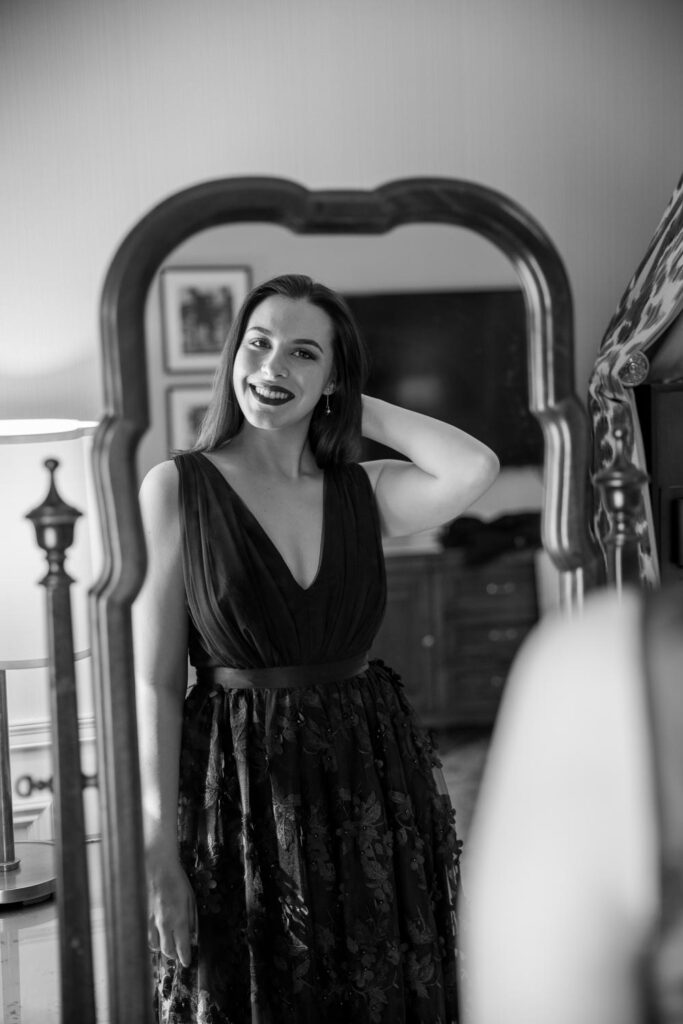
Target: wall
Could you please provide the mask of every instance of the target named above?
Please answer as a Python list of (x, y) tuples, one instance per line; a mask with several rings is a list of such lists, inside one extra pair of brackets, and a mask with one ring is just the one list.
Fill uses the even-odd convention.
[(683, 63), (680, 59), (683, 7), (677, 0), (515, 0), (296, 0), (207, 0), (192, 6), (181, 0), (59, 0), (4, 0), (0, 10), (0, 132), (6, 147), (0, 170), (2, 229), (0, 236), (0, 407), (4, 415), (46, 414), (97, 417), (102, 409), (97, 332), (97, 300), (108, 260), (129, 227), (164, 196), (194, 181), (227, 175), (259, 173), (289, 177), (310, 187), (370, 187), (401, 176), (434, 174), (475, 179), (507, 193), (531, 211), (547, 229), (567, 263), (576, 301), (578, 389), (582, 394), (596, 347), (620, 293), (638, 262), (681, 170)]

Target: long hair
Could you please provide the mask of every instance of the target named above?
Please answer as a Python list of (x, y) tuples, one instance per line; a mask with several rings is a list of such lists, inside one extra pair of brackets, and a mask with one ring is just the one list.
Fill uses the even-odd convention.
[(317, 464), (321, 466), (358, 460), (361, 449), (361, 395), (366, 380), (368, 364), (366, 349), (350, 309), (342, 297), (329, 288), (305, 275), (292, 274), (279, 276), (256, 286), (248, 295), (237, 313), (228, 334), (213, 381), (211, 397), (193, 451), (211, 451), (226, 443), (239, 432), (244, 418), (235, 394), (233, 379), (234, 362), (252, 313), (267, 298), (274, 295), (296, 300), (304, 300), (324, 311), (330, 319), (333, 327), (333, 358), (335, 390), (331, 397), (332, 415), (325, 414), (326, 403), (323, 396), (314, 409), (309, 429), (309, 442)]

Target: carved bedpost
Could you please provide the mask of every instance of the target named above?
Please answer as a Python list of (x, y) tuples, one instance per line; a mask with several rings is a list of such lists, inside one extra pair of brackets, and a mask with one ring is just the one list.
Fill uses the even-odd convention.
[(627, 583), (640, 585), (639, 540), (637, 525), (641, 518), (642, 504), (642, 489), (649, 479), (648, 475), (630, 462), (625, 453), (627, 436), (625, 427), (621, 426), (614, 429), (615, 452), (611, 464), (594, 475), (593, 480), (601, 495), (610, 520), (610, 528), (604, 542), (606, 554), (608, 583), (615, 585), (619, 593)]
[(56, 853), (56, 889), (58, 906), (61, 989), (61, 1021), (95, 1024), (95, 1010), (90, 921), (90, 908), (83, 803), (70, 590), (71, 580), (64, 567), (66, 553), (73, 541), (75, 523), (81, 512), (65, 503), (57, 491), (54, 476), (59, 463), (56, 459), (48, 459), (45, 464), (50, 474), (49, 492), (43, 503), (26, 515), (35, 527), (38, 544), (47, 554), (48, 572), (41, 582), (46, 591), (49, 656), (49, 673), (54, 764), (55, 815), (57, 832)]

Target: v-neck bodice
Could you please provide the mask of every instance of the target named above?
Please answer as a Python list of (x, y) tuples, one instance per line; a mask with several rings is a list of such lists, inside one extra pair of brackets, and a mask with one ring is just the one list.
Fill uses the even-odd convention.
[(316, 570), (312, 580), (306, 585), (299, 582), (276, 543), (247, 503), (236, 490), (214, 462), (203, 453), (199, 453), (218, 475), (230, 493), (230, 497), (248, 520), (255, 525), (257, 530), (262, 534), (265, 544), (269, 546), (276, 560), (280, 561), (288, 571), (294, 584), (302, 591), (310, 591), (321, 577), (325, 553), (326, 538), (327, 498), (327, 478), (325, 472), (323, 476), (322, 513), (322, 522)]
[(323, 495), (323, 522), (318, 571), (312, 583), (305, 588), (298, 583), (280, 552), (258, 520), (213, 462), (199, 453), (185, 453), (174, 458), (179, 474), (179, 500), (184, 576), (190, 624), (190, 659), (196, 666), (221, 665), (240, 668), (323, 663), (342, 659), (369, 649), (383, 617), (386, 594), (385, 577), (378, 516), (371, 485), (363, 468), (354, 464), (326, 468)]

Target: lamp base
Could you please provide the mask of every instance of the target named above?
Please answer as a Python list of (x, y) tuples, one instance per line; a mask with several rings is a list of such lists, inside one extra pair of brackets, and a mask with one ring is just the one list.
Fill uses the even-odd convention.
[(22, 842), (16, 842), (16, 856), (19, 860), (18, 868), (7, 870), (0, 870), (0, 913), (12, 906), (35, 903), (51, 898), (55, 891), (55, 855), (54, 844), (50, 842)]

